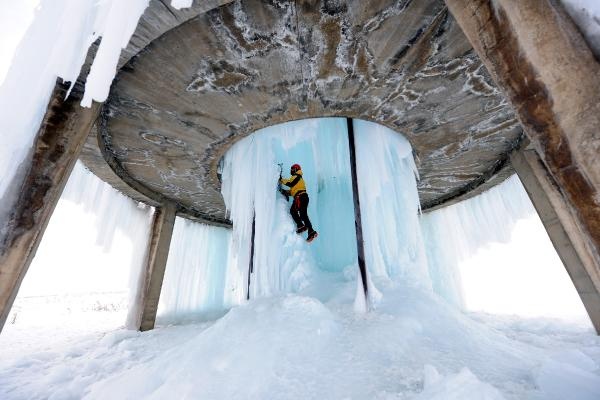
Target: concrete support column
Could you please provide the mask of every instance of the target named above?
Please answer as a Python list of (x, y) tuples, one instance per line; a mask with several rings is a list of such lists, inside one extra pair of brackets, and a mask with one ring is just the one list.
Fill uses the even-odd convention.
[(511, 155), (511, 162), (526, 190), (542, 222), (582, 301), (598, 334), (600, 333), (600, 265), (596, 264), (591, 250), (587, 244), (584, 233), (580, 230), (566, 203), (535, 150), (521, 150)]
[(68, 99), (64, 100), (69, 86), (59, 82), (52, 93), (48, 108), (34, 143), (31, 156), (24, 169), (26, 173), (12, 184), (20, 188), (13, 200), (5, 198), (3, 206), (10, 211), (0, 230), (0, 332), (4, 325), (23, 279), (35, 254), (47, 225), (88, 135), (99, 113), (100, 104), (94, 103), (90, 109), (80, 107), (81, 94), (74, 90)]
[(548, 174), (556, 184), (557, 194), (570, 214), (574, 231), (580, 232), (578, 241), (589, 250), (588, 258), (592, 259), (587, 270), (591, 277), (599, 274), (600, 254), (600, 65), (575, 25), (557, 0), (446, 0), (449, 9), (487, 68), (493, 78), (512, 104), (525, 132)]
[(169, 203), (164, 205), (160, 208), (156, 208), (149, 243), (147, 262), (140, 278), (140, 283), (136, 300), (137, 317), (135, 322), (140, 331), (146, 331), (154, 328), (158, 305), (170, 246), (176, 215), (176, 208), (174, 204)]

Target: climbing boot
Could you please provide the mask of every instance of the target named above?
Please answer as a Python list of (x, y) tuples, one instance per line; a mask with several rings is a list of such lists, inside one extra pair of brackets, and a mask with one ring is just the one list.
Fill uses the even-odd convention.
[(314, 239), (318, 237), (318, 233), (315, 231), (311, 231), (313, 232), (309, 233), (307, 240), (308, 243), (312, 242)]
[(304, 232), (308, 229), (306, 226), (300, 226), (302, 227), (298, 227), (296, 231), (297, 234), (300, 234)]

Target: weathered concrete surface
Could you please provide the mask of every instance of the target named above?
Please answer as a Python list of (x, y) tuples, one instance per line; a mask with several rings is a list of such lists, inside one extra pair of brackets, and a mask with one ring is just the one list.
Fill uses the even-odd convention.
[(148, 245), (148, 253), (146, 265), (140, 278), (140, 283), (136, 297), (136, 304), (133, 309), (137, 311), (135, 325), (142, 331), (150, 330), (154, 328), (158, 305), (174, 226), (176, 214), (176, 206), (173, 204), (167, 204), (156, 208), (150, 238)]
[(53, 91), (46, 114), (35, 140), (30, 166), (22, 181), (19, 195), (10, 206), (11, 212), (5, 224), (0, 231), (0, 330), (2, 329), (22, 281), (34, 256), (50, 218), (91, 128), (99, 113), (100, 105), (95, 102), (90, 109), (80, 108), (81, 93), (74, 90), (68, 99), (63, 101), (69, 85), (58, 83)]
[(579, 228), (556, 184), (549, 174), (535, 150), (531, 149), (514, 152), (511, 158), (511, 162), (526, 190), (543, 224), (579, 295), (598, 334), (600, 334), (600, 266), (596, 262), (585, 235)]
[[(418, 158), (421, 177), (419, 190), (424, 209), (465, 197), (483, 185), (502, 180), (497, 173), (506, 170), (507, 155), (521, 139), (521, 129), (508, 104), (494, 85), (466, 39), (441, 0), (403, 1), (349, 1), (338, 6), (329, 1), (272, 1), (249, 0), (229, 4), (200, 15), (162, 35), (126, 64), (118, 76), (104, 110), (100, 132), (100, 148), (113, 171), (129, 185), (157, 202), (167, 198), (191, 213), (216, 221), (225, 221), (224, 205), (219, 190), (217, 167), (219, 159), (234, 142), (262, 127), (295, 119), (324, 116), (345, 116), (373, 120), (405, 134), (412, 143)], [(85, 163), (94, 171), (99, 163)]]
[(557, 1), (545, 0), (445, 0), (450, 9), (497, 83), (509, 98), (532, 144), (555, 182), (590, 250), (596, 266), (600, 265), (600, 156), (600, 67), (581, 35)]

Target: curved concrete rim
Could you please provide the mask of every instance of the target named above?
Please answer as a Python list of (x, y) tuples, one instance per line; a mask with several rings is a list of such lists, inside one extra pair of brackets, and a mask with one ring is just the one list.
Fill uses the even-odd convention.
[[(207, 182), (216, 190), (220, 191), (220, 184), (217, 171), (219, 162), (225, 153), (238, 141), (255, 133), (257, 130), (287, 122), (311, 118), (343, 117), (360, 119), (380, 124), (402, 135), (410, 142), (416, 157), (417, 167), (419, 163), (419, 154), (409, 136), (392, 124), (368, 116), (357, 112), (348, 111), (341, 113), (326, 113), (312, 114), (308, 113), (300, 118), (287, 118), (283, 115), (274, 118), (264, 125), (247, 132), (239, 132), (235, 135), (222, 139), (207, 151), (215, 157), (208, 163)], [(132, 189), (153, 200), (158, 203), (173, 202), (178, 205), (178, 212), (181, 216), (191, 219), (219, 225), (230, 225), (231, 221), (214, 218), (192, 207), (188, 207), (153, 190), (134, 178), (123, 169), (110, 151), (107, 152), (105, 139), (109, 137), (106, 131), (106, 106), (102, 113), (98, 139), (98, 144), (104, 158), (111, 170)], [(425, 212), (449, 205), (480, 193), (501, 182), (513, 173), (508, 162), (511, 152), (520, 146), (522, 134), (518, 141), (514, 142), (509, 150), (499, 158), (498, 162), (494, 165), (479, 178), (435, 201), (423, 204), (421, 209)], [(165, 36), (175, 29), (209, 11), (231, 2), (223, 1), (173, 26), (158, 37), (149, 42), (137, 53), (131, 56), (129, 60), (146, 49), (159, 38)], [(119, 70), (125, 69), (127, 64), (123, 64)]]

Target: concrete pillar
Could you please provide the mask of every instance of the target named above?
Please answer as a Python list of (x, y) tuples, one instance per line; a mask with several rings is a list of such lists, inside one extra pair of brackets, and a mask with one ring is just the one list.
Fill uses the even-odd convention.
[(587, 270), (591, 277), (600, 274), (600, 137), (600, 65), (575, 25), (557, 0), (445, 0), (449, 9), (487, 68), (492, 77), (508, 98), (545, 169), (556, 185), (557, 192), (571, 216), (574, 231), (580, 232), (578, 240), (589, 250), (590, 268), (594, 266), (597, 271)]
[(160, 208), (156, 208), (149, 243), (148, 255), (146, 265), (142, 272), (136, 300), (136, 326), (141, 331), (146, 331), (154, 328), (158, 305), (167, 261), (176, 215), (176, 208), (174, 204), (169, 203), (164, 205)]
[(600, 334), (600, 269), (593, 256), (583, 233), (579, 228), (569, 208), (535, 150), (531, 149), (515, 152), (511, 157), (511, 163), (524, 186), (542, 222), (582, 301), (598, 334)]
[(80, 107), (81, 94), (74, 90), (68, 99), (64, 100), (69, 85), (58, 83), (53, 92), (44, 118), (35, 140), (30, 159), (24, 167), (24, 174), (13, 183), (14, 187), (21, 187), (14, 199), (3, 199), (3, 206), (10, 211), (4, 224), (0, 228), (0, 332), (4, 325), (23, 279), (35, 254), (44, 232), (85, 141), (99, 113), (100, 104), (94, 103), (90, 109)]

